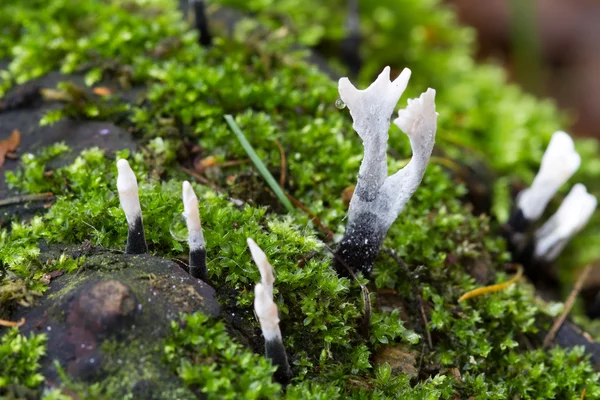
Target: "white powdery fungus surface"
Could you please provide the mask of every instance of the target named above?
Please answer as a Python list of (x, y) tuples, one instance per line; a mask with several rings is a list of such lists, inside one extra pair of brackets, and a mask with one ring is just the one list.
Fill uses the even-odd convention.
[(520, 193), (517, 199), (517, 206), (522, 211), (525, 218), (530, 221), (535, 221), (541, 216), (548, 203), (558, 190), (575, 172), (579, 167), (581, 162), (581, 158), (575, 150), (573, 141), (569, 135), (562, 131), (557, 131), (553, 135), (549, 144), (543, 156), (540, 168), (531, 186)]
[(255, 286), (255, 297), (254, 306), (257, 317), (258, 317), (263, 335), (266, 341), (278, 340), (281, 341), (282, 337), (279, 325), (278, 309), (272, 298), (272, 292), (270, 294), (263, 284), (259, 283)]
[(357, 90), (346, 77), (339, 80), (339, 92), (342, 99), (349, 109), (353, 120), (353, 126), (363, 141), (364, 149), (364, 157), (360, 168), (356, 189), (350, 205), (348, 225), (353, 224), (359, 220), (359, 216), (371, 213), (377, 217), (377, 229), (380, 236), (385, 234), (402, 210), (421, 182), (433, 150), (437, 124), (437, 114), (435, 110), (435, 90), (429, 89), (418, 98), (409, 100), (406, 109), (400, 110), (395, 124), (406, 133), (410, 140), (413, 153), (411, 160), (405, 168), (388, 177), (386, 152), (391, 115), (410, 78), (411, 70), (405, 69), (394, 81), (390, 81), (390, 70), (388, 66), (367, 89)]
[(184, 208), (184, 212), (183, 214), (185, 218), (188, 231), (188, 243), (191, 250), (205, 249), (205, 241), (201, 225), (198, 204), (198, 199), (191, 185), (188, 181), (184, 181), (182, 188), (182, 196)]
[(272, 265), (269, 262), (266, 255), (260, 247), (256, 243), (253, 239), (247, 237), (247, 243), (251, 253), (252, 257), (258, 268), (260, 272), (262, 285), (272, 301), (273, 299), (273, 287), (275, 279)]
[(576, 184), (565, 198), (557, 211), (535, 234), (536, 243), (535, 248), (535, 257), (547, 261), (551, 261), (558, 257), (558, 256), (569, 240), (585, 226), (595, 210), (597, 205), (597, 199), (592, 195), (587, 192), (586, 187), (582, 184)]
[(118, 173), (117, 182), (117, 187), (121, 206), (125, 213), (129, 225), (134, 227), (136, 221), (142, 217), (138, 191), (138, 185), (136, 177), (127, 160), (123, 159), (119, 159), (117, 162)]

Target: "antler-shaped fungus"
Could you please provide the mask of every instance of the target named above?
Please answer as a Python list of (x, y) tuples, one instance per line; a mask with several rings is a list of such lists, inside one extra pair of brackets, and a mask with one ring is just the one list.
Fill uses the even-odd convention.
[(346, 263), (350, 268), (369, 274), (380, 247), (387, 232), (421, 182), (433, 150), (437, 124), (437, 114), (435, 110), (435, 90), (430, 88), (417, 99), (409, 99), (407, 108), (400, 111), (394, 123), (408, 135), (413, 153), (411, 160), (404, 168), (389, 177), (387, 167), (387, 147), (390, 118), (397, 103), (408, 83), (411, 73), (410, 69), (405, 69), (394, 81), (390, 81), (390, 68), (386, 67), (374, 82), (365, 90), (357, 90), (346, 77), (339, 80), (339, 92), (342, 100), (348, 107), (353, 120), (353, 127), (363, 141), (364, 157), (360, 167), (356, 188), (350, 204), (348, 221), (345, 234), (336, 253), (336, 268), (339, 274), (348, 274), (341, 264)]

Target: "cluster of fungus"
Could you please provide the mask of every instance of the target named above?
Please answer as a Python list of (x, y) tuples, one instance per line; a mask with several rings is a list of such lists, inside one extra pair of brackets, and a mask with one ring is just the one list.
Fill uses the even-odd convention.
[[(256, 285), (254, 306), (265, 341), (265, 354), (277, 368), (274, 378), (283, 383), (287, 383), (291, 378), (291, 371), (280, 331), (278, 309), (273, 300), (273, 292), (274, 276), (273, 269), (265, 254), (252, 239), (248, 237), (247, 242), (253, 258), (260, 272), (261, 282)], [(128, 162), (124, 158), (117, 161), (118, 175), (117, 184), (121, 206), (125, 213), (128, 224), (128, 235), (126, 249), (126, 254), (142, 254), (148, 251), (145, 237), (141, 207), (139, 202), (138, 185), (135, 175)], [(188, 229), (189, 259), (189, 272), (191, 276), (207, 282), (208, 278), (206, 263), (206, 251), (204, 238), (200, 220), (198, 199), (190, 183), (184, 180), (182, 187), (182, 197), (184, 208), (184, 215)]]
[[(394, 81), (390, 81), (390, 68), (386, 67), (374, 82), (366, 90), (357, 90), (346, 77), (339, 80), (339, 94), (348, 107), (354, 122), (353, 127), (362, 139), (364, 146), (364, 157), (360, 169), (355, 193), (350, 204), (348, 221), (346, 231), (337, 251), (334, 266), (340, 274), (347, 275), (349, 270), (369, 274), (380, 247), (388, 230), (421, 182), (430, 158), (435, 140), (437, 117), (435, 109), (435, 90), (429, 89), (417, 99), (409, 99), (407, 108), (399, 111), (394, 123), (408, 135), (414, 155), (405, 167), (388, 177), (386, 152), (391, 115), (408, 83), (411, 71), (407, 68)], [(247, 243), (261, 276), (261, 282), (256, 284), (254, 307), (265, 341), (265, 354), (277, 368), (274, 378), (283, 383), (289, 382), (292, 376), (281, 334), (278, 310), (273, 297), (273, 285), (275, 280), (272, 266), (261, 248), (249, 237)], [(117, 161), (118, 173), (117, 185), (121, 204), (128, 223), (127, 254), (141, 254), (147, 252), (137, 181), (134, 173), (126, 160), (121, 159)], [(204, 281), (208, 280), (205, 242), (199, 216), (198, 200), (190, 184), (186, 180), (183, 184), (182, 196), (188, 233), (190, 275)]]
[[(363, 141), (364, 157), (360, 167), (356, 188), (349, 207), (346, 230), (336, 252), (333, 266), (341, 276), (361, 272), (368, 277), (383, 241), (390, 227), (421, 183), (432, 153), (435, 140), (437, 121), (434, 90), (430, 88), (418, 98), (408, 100), (408, 106), (398, 112), (398, 117), (393, 121), (409, 138), (413, 154), (408, 165), (388, 177), (387, 158), (387, 146), (391, 117), (395, 107), (407, 86), (412, 71), (406, 69), (394, 80), (390, 81), (390, 67), (386, 68), (367, 89), (357, 90), (346, 77), (339, 80), (339, 93), (343, 102), (348, 106), (353, 122), (353, 127)], [(588, 193), (583, 184), (576, 184), (555, 214), (531, 235), (527, 235), (556, 192), (573, 174), (579, 166), (580, 158), (575, 150), (571, 139), (565, 132), (555, 132), (544, 155), (539, 172), (531, 186), (519, 194), (508, 224), (510, 228), (509, 240), (517, 255), (531, 257), (539, 262), (550, 262), (556, 258), (571, 237), (583, 227), (597, 206), (596, 198)], [(254, 309), (265, 340), (265, 354), (277, 368), (274, 376), (279, 382), (288, 383), (292, 376), (279, 325), (279, 312), (273, 296), (275, 278), (273, 268), (262, 249), (249, 237), (247, 243), (254, 261), (260, 270), (261, 281), (255, 285)], [(126, 160), (117, 161), (118, 175), (117, 184), (122, 207), (129, 226), (126, 253), (139, 254), (147, 252), (136, 177)], [(200, 221), (198, 200), (190, 183), (185, 181), (181, 190), (188, 233), (190, 275), (204, 281), (208, 280), (205, 242)]]
[[(574, 147), (573, 139), (566, 133), (558, 130), (553, 135), (541, 161), (540, 168), (530, 187), (523, 190), (517, 195), (516, 204), (508, 222), (509, 230), (509, 241), (517, 260), (530, 265), (537, 265), (550, 263), (556, 259), (572, 237), (584, 227), (592, 215), (597, 205), (597, 199), (589, 193), (584, 185), (579, 183), (574, 185), (557, 210), (541, 227), (534, 229), (535, 223), (539, 220), (550, 201), (562, 185), (564, 185), (580, 166), (581, 159)], [(533, 234), (529, 234), (533, 228)]]
[[(139, 202), (138, 185), (136, 177), (127, 160), (121, 158), (117, 163), (118, 172), (117, 185), (121, 206), (125, 213), (128, 224), (128, 235), (126, 249), (126, 254), (141, 254), (146, 253), (148, 249), (145, 237), (141, 207)], [(190, 249), (189, 258), (189, 271), (190, 275), (206, 282), (208, 278), (207, 272), (205, 242), (202, 230), (199, 214), (198, 200), (189, 181), (183, 181), (182, 196), (184, 208), (184, 214), (188, 231), (188, 244)]]

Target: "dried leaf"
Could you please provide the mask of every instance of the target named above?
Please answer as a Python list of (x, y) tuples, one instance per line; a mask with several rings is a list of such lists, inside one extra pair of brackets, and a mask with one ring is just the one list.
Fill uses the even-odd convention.
[(112, 94), (112, 90), (110, 88), (104, 87), (97, 87), (93, 89), (93, 93), (99, 96), (107, 96), (111, 94)]
[(16, 322), (0, 319), (0, 326), (9, 327), (19, 327), (23, 325), (26, 321), (25, 322), (25, 318), (21, 318), (20, 320)]
[(0, 167), (3, 166), (7, 154), (14, 152), (18, 148), (20, 144), (21, 132), (17, 129), (15, 129), (10, 136), (6, 139), (0, 141)]

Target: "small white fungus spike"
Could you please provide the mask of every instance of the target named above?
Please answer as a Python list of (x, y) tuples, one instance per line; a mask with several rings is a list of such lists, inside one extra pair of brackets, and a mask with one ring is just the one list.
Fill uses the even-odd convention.
[(184, 218), (185, 216), (188, 232), (188, 243), (190, 247), (190, 250), (205, 249), (205, 241), (201, 225), (198, 204), (198, 199), (191, 185), (188, 181), (183, 181), (182, 196), (184, 208)]
[(272, 266), (269, 262), (266, 255), (253, 239), (247, 237), (247, 243), (252, 255), (254, 261), (258, 267), (261, 277), (261, 282), (264, 288), (269, 295), (272, 301), (273, 297), (273, 287), (275, 279)]
[(369, 273), (385, 235), (421, 182), (428, 164), (434, 146), (437, 123), (437, 114), (435, 110), (435, 90), (429, 89), (418, 98), (409, 100), (406, 109), (400, 111), (395, 122), (409, 137), (413, 154), (408, 166), (388, 177), (387, 162), (387, 146), (391, 114), (407, 85), (411, 74), (410, 70), (406, 69), (392, 82), (389, 77), (390, 70), (387, 66), (374, 82), (366, 90), (358, 90), (345, 78), (340, 79), (338, 87), (341, 98), (349, 108), (353, 121), (353, 126), (363, 141), (364, 149), (364, 157), (360, 167), (356, 188), (349, 207), (346, 231), (336, 254), (336, 269), (343, 274), (347, 267)]
[(540, 168), (531, 186), (520, 193), (517, 199), (518, 208), (522, 211), (525, 218), (530, 221), (535, 221), (541, 216), (548, 203), (558, 190), (575, 172), (579, 167), (581, 160), (580, 156), (575, 150), (573, 141), (569, 135), (562, 131), (557, 131), (553, 135), (549, 144), (543, 156)]
[(576, 184), (565, 198), (557, 211), (535, 234), (536, 243), (535, 248), (535, 258), (551, 261), (558, 257), (558, 256), (569, 240), (573, 236), (584, 227), (592, 215), (597, 205), (597, 199), (592, 195), (588, 193), (585, 186), (581, 184)]
[(272, 294), (259, 282), (255, 287), (255, 297), (254, 306), (256, 314), (258, 317), (263, 335), (266, 341), (278, 340), (281, 341), (282, 337), (279, 325), (278, 309), (272, 298)]
[(132, 226), (136, 223), (137, 219), (141, 217), (141, 208), (139, 200), (137, 179), (127, 160), (123, 159), (119, 159), (117, 163), (118, 172), (117, 183), (117, 187), (121, 205), (125, 213), (128, 224)]

